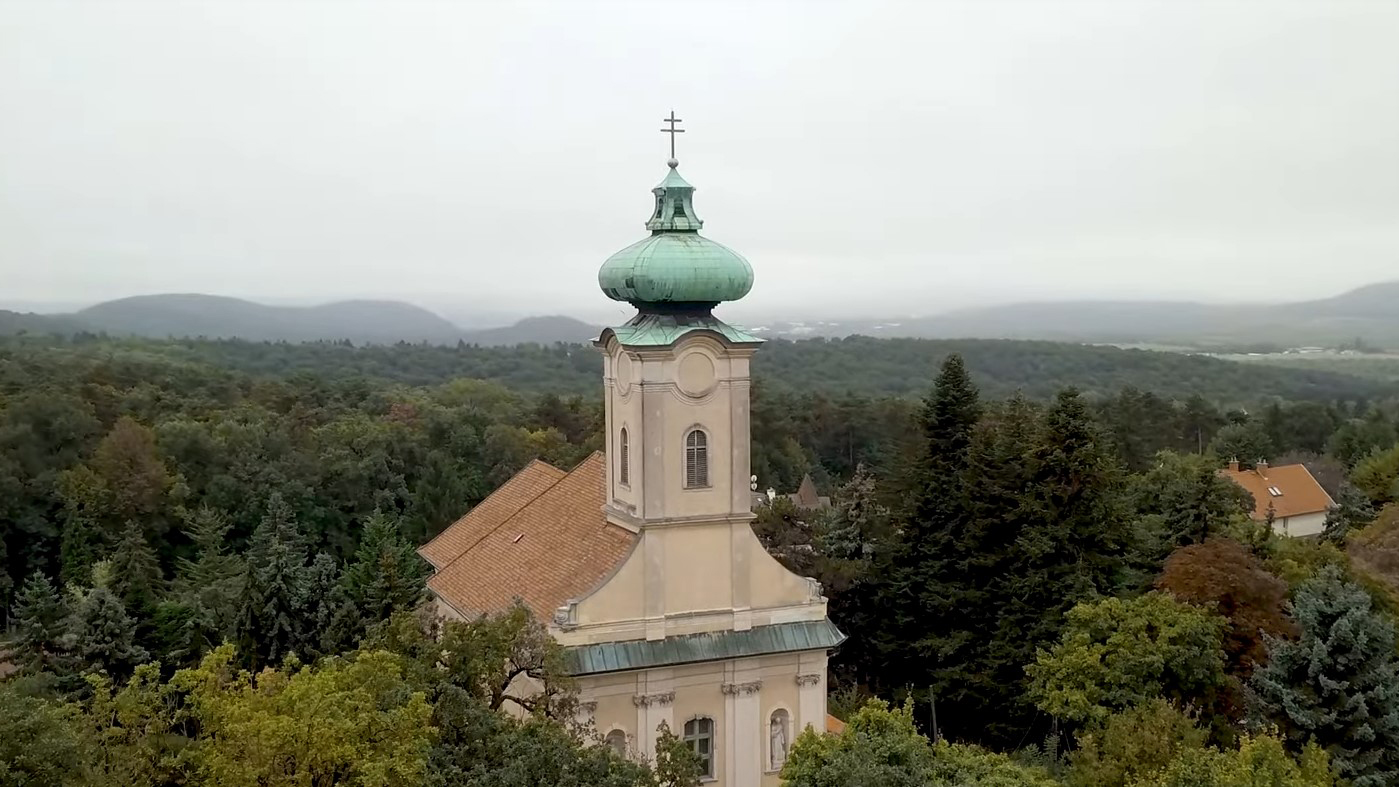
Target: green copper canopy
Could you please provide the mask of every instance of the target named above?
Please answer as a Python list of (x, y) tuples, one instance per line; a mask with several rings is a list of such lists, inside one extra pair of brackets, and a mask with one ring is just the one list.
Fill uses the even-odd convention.
[(599, 270), (599, 286), (610, 299), (630, 302), (643, 312), (656, 308), (692, 307), (706, 312), (719, 302), (738, 300), (750, 291), (753, 281), (752, 268), (742, 256), (730, 249), (697, 234), (703, 223), (693, 210), (693, 187), (678, 174), (678, 162), (671, 158), (668, 176), (653, 190), (656, 205), (646, 225), (653, 235), (612, 255)]

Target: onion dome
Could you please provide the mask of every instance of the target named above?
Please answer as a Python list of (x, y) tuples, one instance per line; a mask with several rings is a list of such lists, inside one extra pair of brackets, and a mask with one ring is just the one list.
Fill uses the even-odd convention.
[(737, 252), (698, 234), (703, 224), (693, 210), (693, 188), (678, 172), (678, 162), (672, 157), (668, 162), (671, 171), (654, 190), (655, 208), (645, 227), (652, 231), (650, 236), (612, 255), (601, 267), (598, 277), (601, 289), (610, 298), (631, 303), (644, 313), (687, 312), (707, 313), (720, 302), (738, 300), (749, 292), (753, 283), (753, 271), (747, 260)]

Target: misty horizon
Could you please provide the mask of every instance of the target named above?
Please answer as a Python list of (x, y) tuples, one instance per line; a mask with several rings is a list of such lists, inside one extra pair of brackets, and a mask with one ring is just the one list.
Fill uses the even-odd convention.
[(8, 4), (0, 31), (0, 164), (0, 269), (5, 303), (72, 306), (143, 294), (193, 292), (283, 304), (363, 299), (408, 301), (454, 320), (560, 314), (601, 322), (630, 312), (599, 293), (595, 273), (606, 256), (639, 239), (668, 152), (659, 120), (673, 107), (685, 121), (678, 154), (708, 236), (746, 255), (757, 273), (752, 294), (722, 311), (744, 321), (938, 314), (964, 308), (1033, 301), (1128, 300), (1271, 303), (1316, 299), (1396, 277), (1399, 242), (1399, 75), (1393, 55), (1399, 7), (1356, 2), (1273, 5), (1192, 3), (1048, 4), (890, 3), (649, 5), (629, 4), (279, 4), (116, 2), (98, 5)]

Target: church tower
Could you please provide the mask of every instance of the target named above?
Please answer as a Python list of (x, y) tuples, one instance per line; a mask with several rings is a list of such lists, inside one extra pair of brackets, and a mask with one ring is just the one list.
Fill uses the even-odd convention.
[(517, 598), (550, 623), (549, 631), (564, 648), (569, 672), (578, 680), (581, 721), (591, 723), (605, 742), (627, 756), (652, 760), (659, 726), (664, 724), (701, 755), (705, 780), (719, 787), (777, 787), (790, 744), (804, 727), (826, 730), (827, 656), (845, 638), (827, 618), (827, 604), (816, 581), (793, 574), (767, 553), (751, 529), (750, 452), (750, 362), (761, 340), (713, 316), (714, 306), (744, 297), (753, 285), (753, 269), (740, 254), (699, 234), (693, 187), (680, 175), (673, 147), (667, 173), (654, 190), (646, 237), (607, 258), (598, 274), (604, 294), (637, 308), (632, 320), (604, 330), (594, 344), (604, 357), (605, 449), (569, 471), (535, 461), (419, 551), (437, 569), (429, 582), (444, 617), (468, 618), (505, 609)]

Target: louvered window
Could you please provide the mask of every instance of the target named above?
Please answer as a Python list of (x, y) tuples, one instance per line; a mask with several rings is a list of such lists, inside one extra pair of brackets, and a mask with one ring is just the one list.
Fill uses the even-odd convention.
[(618, 475), (619, 483), (623, 485), (629, 485), (629, 436), (628, 429), (624, 427), (620, 430), (618, 452), (619, 460)]
[(702, 430), (696, 429), (687, 434), (685, 452), (686, 458), (685, 479), (687, 488), (700, 488), (709, 486), (707, 443), (707, 436)]
[(701, 777), (707, 779), (714, 778), (714, 759), (713, 755), (714, 723), (711, 718), (701, 717), (686, 722), (683, 731), (683, 739), (699, 757), (701, 764)]

